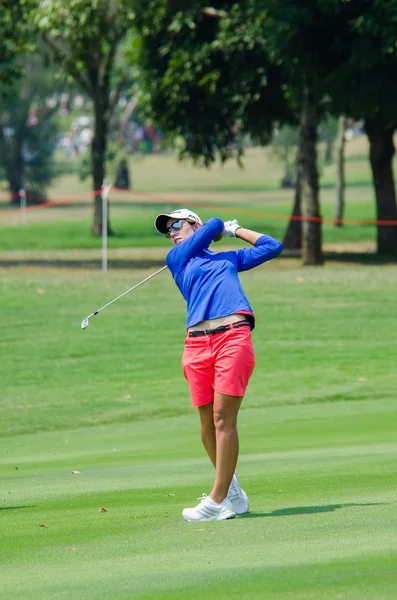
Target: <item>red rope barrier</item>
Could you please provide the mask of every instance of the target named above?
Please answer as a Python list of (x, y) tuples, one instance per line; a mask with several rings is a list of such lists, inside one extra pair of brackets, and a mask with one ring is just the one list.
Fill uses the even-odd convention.
[[(320, 217), (307, 217), (295, 215), (286, 215), (271, 213), (265, 213), (261, 211), (255, 211), (247, 209), (230, 208), (211, 204), (210, 208), (255, 216), (260, 216), (268, 218), (288, 220), (314, 222), (325, 222), (334, 223), (338, 220), (338, 223), (370, 225), (393, 226), (397, 226), (397, 220), (355, 219), (340, 219)], [(128, 192), (134, 195), (150, 198), (154, 200), (172, 204), (176, 204), (180, 205), (181, 201), (151, 194), (147, 194), (142, 192), (138, 192), (134, 190), (122, 190), (118, 188), (112, 188), (116, 191), (121, 192)], [(190, 201), (188, 205), (201, 208), (208, 208), (209, 204)]]
[[(190, 201), (188, 206), (203, 208), (209, 208), (228, 212), (244, 214), (254, 216), (259, 216), (270, 219), (276, 219), (322, 223), (358, 224), (363, 225), (390, 226), (397, 226), (397, 220), (357, 219), (351, 219), (345, 218), (341, 220), (333, 218), (301, 216), (295, 215), (286, 215), (274, 213), (268, 213), (247, 209), (233, 207), (232, 208), (200, 202)], [(28, 206), (25, 210), (28, 211), (56, 206), (100, 195), (102, 190), (96, 190), (71, 197)], [(113, 187), (112, 190), (119, 193), (129, 194), (140, 197), (147, 198), (153, 201), (170, 204), (181, 205), (181, 200), (146, 193), (133, 190), (129, 190)], [(0, 216), (15, 214), (20, 212), (20, 207), (0, 212)]]
[[(30, 211), (65, 204), (79, 200), (94, 197), (101, 194), (101, 190), (93, 192), (88, 192), (68, 198), (50, 201), (44, 203), (31, 205), (26, 207), (25, 211)], [(20, 212), (20, 207), (0, 212), (0, 215), (6, 215), (18, 213)]]

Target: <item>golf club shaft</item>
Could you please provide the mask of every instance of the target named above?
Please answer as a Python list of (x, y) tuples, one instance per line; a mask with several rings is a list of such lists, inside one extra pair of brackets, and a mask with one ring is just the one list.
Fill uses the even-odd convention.
[(87, 317), (87, 319), (91, 318), (91, 317), (96, 315), (103, 310), (127, 294), (155, 276), (168, 267), (166, 266), (163, 267), (149, 276), (140, 282), (123, 293), (108, 303), (91, 314)]

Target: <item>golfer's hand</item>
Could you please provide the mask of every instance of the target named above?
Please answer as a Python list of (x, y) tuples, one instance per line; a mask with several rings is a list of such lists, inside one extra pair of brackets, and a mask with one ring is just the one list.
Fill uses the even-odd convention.
[(223, 235), (225, 237), (235, 237), (237, 229), (241, 228), (241, 227), (236, 219), (233, 220), (224, 222), (224, 227), (225, 227)]

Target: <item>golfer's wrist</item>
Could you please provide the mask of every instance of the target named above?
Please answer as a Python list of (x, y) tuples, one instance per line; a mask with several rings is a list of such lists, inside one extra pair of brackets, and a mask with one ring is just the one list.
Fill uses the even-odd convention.
[(257, 241), (257, 240), (263, 235), (259, 233), (252, 230), (241, 227), (236, 231), (236, 236), (240, 239), (253, 245), (255, 245)]

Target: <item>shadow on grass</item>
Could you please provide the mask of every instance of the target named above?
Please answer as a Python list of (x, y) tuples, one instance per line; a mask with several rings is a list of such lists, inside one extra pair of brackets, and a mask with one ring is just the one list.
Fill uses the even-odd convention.
[(276, 517), (291, 516), (298, 515), (313, 514), (329, 512), (333, 512), (339, 509), (351, 507), (379, 506), (386, 503), (347, 503), (343, 504), (320, 505), (316, 506), (303, 506), (280, 509), (275, 510), (269, 513), (259, 513), (251, 512), (240, 516), (243, 518)]
[[(102, 268), (102, 262), (101, 258), (95, 259), (84, 259), (80, 260), (74, 259), (60, 259), (30, 258), (26, 257), (20, 259), (0, 260), (0, 268), (27, 267), (35, 266), (38, 267), (76, 269), (90, 269), (97, 270)], [(349, 253), (327, 252), (324, 256), (326, 263), (344, 263), (348, 265), (376, 266), (397, 264), (397, 256), (390, 256), (367, 253)], [(126, 259), (108, 259), (108, 269), (135, 269), (158, 268), (164, 265), (164, 259), (158, 259), (136, 260)], [(293, 252), (289, 252), (282, 256), (278, 260), (295, 258), (299, 258), (299, 254)]]
[[(373, 188), (372, 182), (370, 178), (366, 179), (360, 178), (362, 179), (354, 179), (348, 180), (347, 185), (346, 183), (346, 188), (359, 188), (361, 187), (366, 188)], [(335, 182), (331, 180), (331, 181), (320, 181), (320, 189), (335, 189)]]
[(34, 508), (34, 506), (32, 505), (27, 505), (23, 506), (10, 506), (0, 507), (0, 511), (7, 510), (18, 510), (30, 508)]
[(370, 266), (375, 266), (393, 264), (397, 264), (397, 255), (390, 255), (371, 253), (360, 253), (338, 252), (324, 252), (324, 258), (326, 262), (343, 262), (349, 264), (358, 264)]
[[(353, 265), (377, 266), (384, 265), (397, 264), (397, 255), (379, 254), (372, 252), (348, 252), (324, 251), (324, 259), (325, 263), (340, 262)], [(292, 251), (286, 250), (277, 260), (281, 260), (289, 258), (295, 258), (300, 259), (302, 254), (298, 251)]]
[[(34, 266), (38, 267), (76, 269), (84, 269), (101, 270), (102, 266), (102, 259), (76, 260), (57, 260), (35, 259), (22, 259), (20, 260), (0, 260), (0, 268), (26, 267), (30, 267)], [(108, 260), (108, 269), (127, 269), (131, 270), (155, 268), (159, 268), (165, 265), (164, 259), (138, 260), (119, 260)]]

